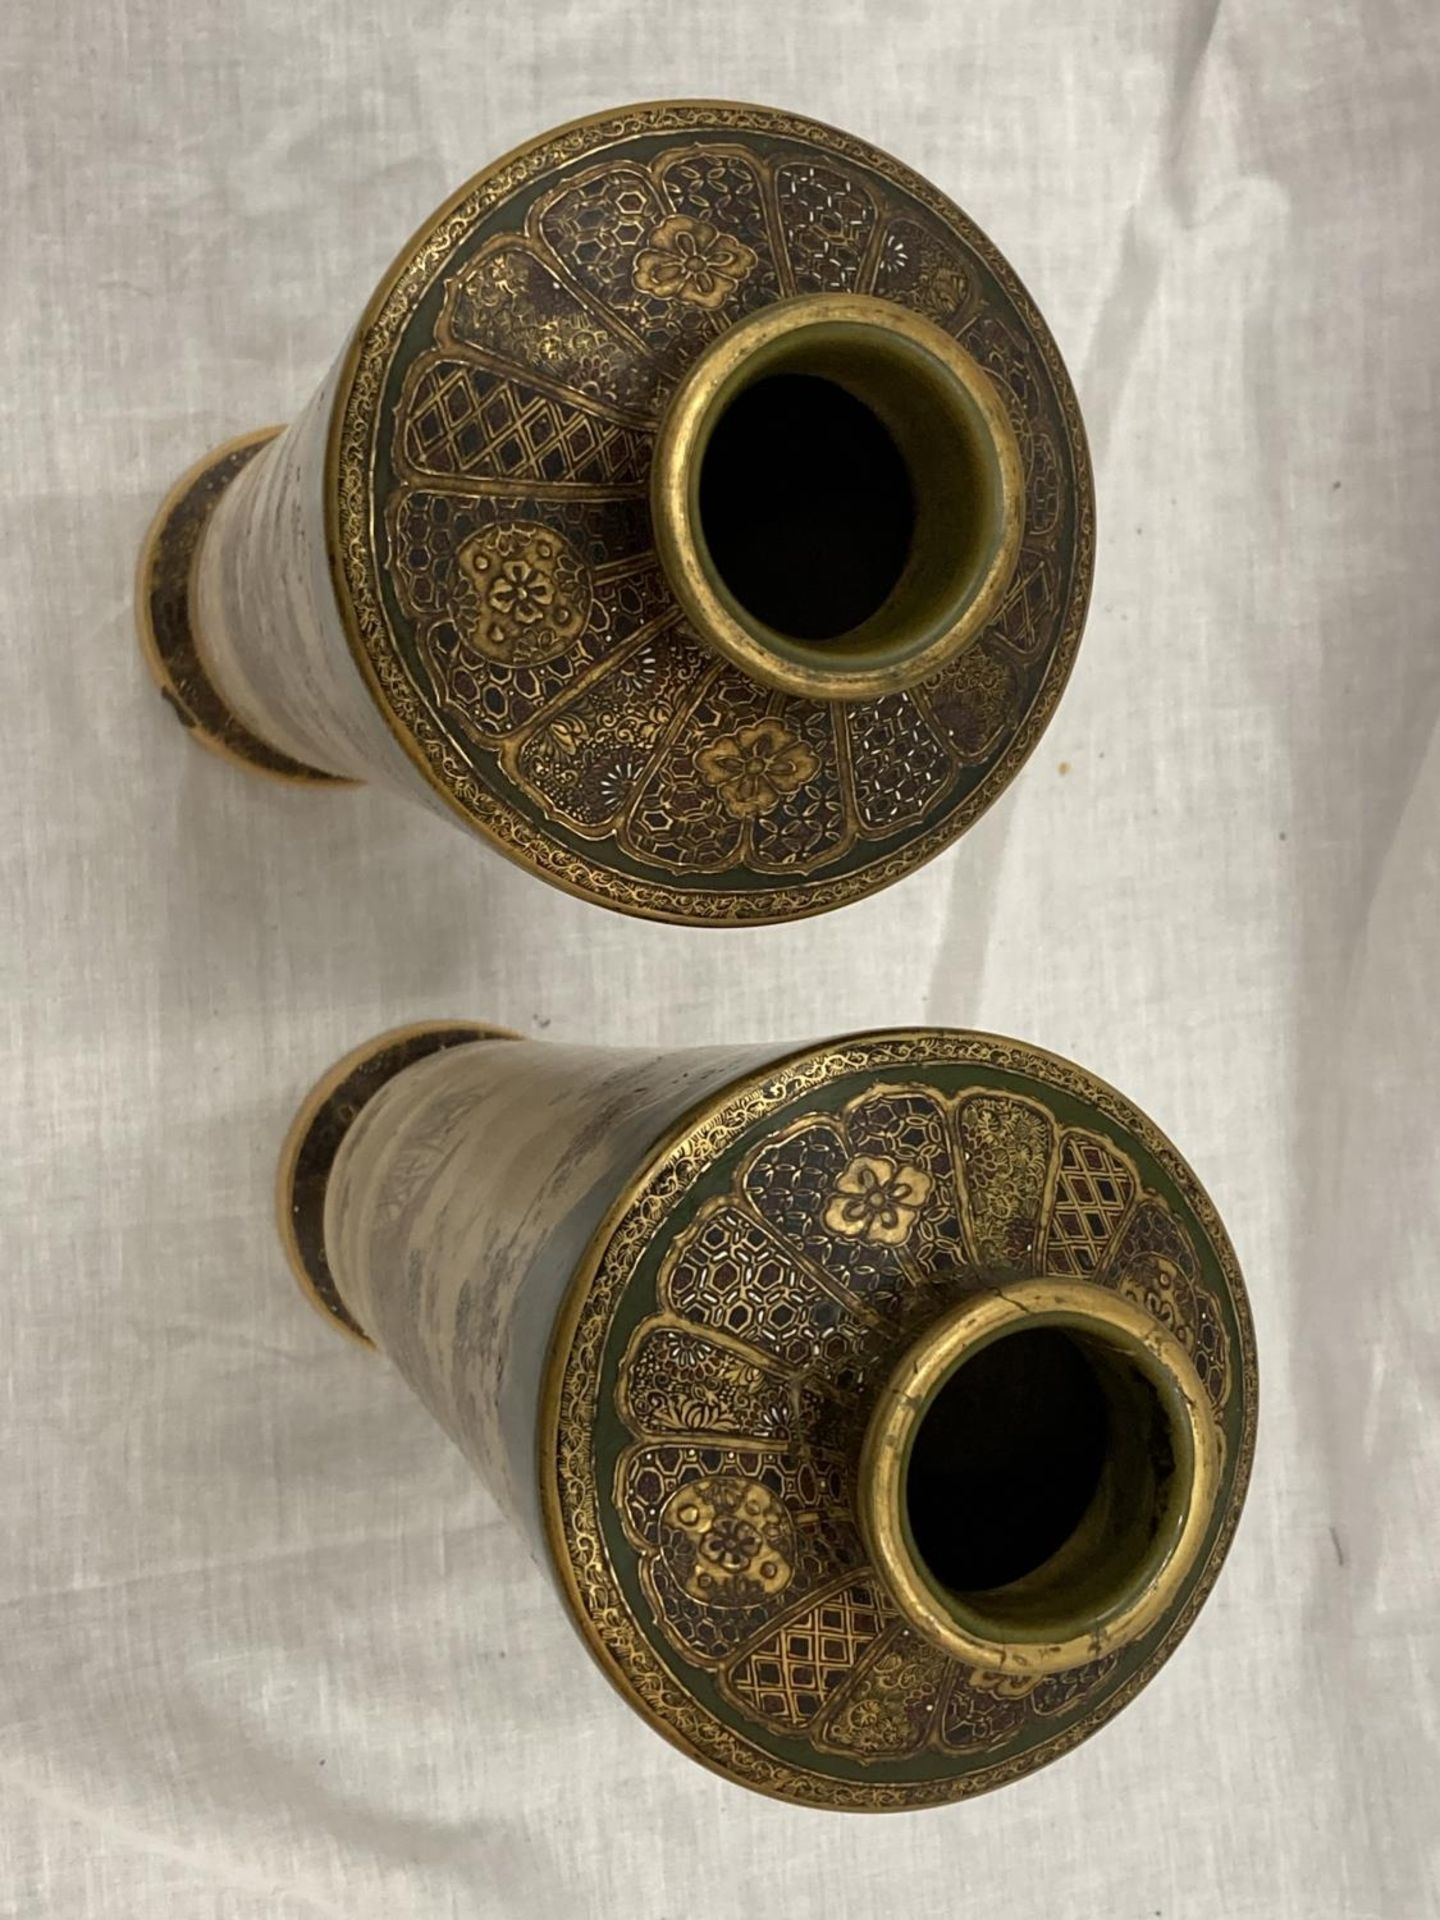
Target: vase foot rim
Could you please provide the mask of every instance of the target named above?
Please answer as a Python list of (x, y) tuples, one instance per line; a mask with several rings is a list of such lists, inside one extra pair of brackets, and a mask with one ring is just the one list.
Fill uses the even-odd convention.
[(156, 511), (140, 551), (135, 600), (138, 638), (146, 666), (161, 695), (191, 737), (208, 750), (249, 771), (292, 784), (348, 787), (357, 783), (296, 761), (253, 734), (230, 710), (209, 675), (196, 642), (190, 602), (191, 567), (204, 530), (225, 489), (252, 459), (284, 429), (271, 425), (231, 439), (212, 449), (180, 478)]
[(433, 1020), (409, 1023), (381, 1033), (348, 1052), (328, 1070), (304, 1098), (287, 1133), (277, 1170), (276, 1209), (278, 1230), (293, 1275), (310, 1304), (350, 1339), (373, 1350), (375, 1344), (345, 1306), (327, 1259), (324, 1240), (324, 1208), (329, 1176), (349, 1129), (370, 1099), (399, 1072), (434, 1053), (483, 1040), (521, 1038), (511, 1030), (473, 1021)]

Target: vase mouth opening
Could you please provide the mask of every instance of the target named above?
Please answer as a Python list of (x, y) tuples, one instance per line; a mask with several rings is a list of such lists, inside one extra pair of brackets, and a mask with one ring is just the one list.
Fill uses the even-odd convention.
[(1176, 1335), (1136, 1303), (1091, 1283), (1036, 1280), (979, 1292), (934, 1324), (906, 1353), (877, 1400), (866, 1435), (860, 1473), (860, 1520), (876, 1564), (898, 1609), (931, 1641), (980, 1670), (1021, 1677), (1059, 1672), (1106, 1657), (1143, 1636), (1172, 1613), (1207, 1536), (1217, 1497), (1219, 1444), (1205, 1391)]
[(953, 337), (909, 310), (870, 296), (812, 295), (777, 301), (722, 334), (701, 353), (671, 397), (658, 437), (650, 491), (657, 550), (695, 634), (761, 682), (804, 697), (870, 700), (929, 678), (973, 642), (994, 615), (1013, 572), (1023, 530), (1023, 474), (1014, 430), (991, 381)]

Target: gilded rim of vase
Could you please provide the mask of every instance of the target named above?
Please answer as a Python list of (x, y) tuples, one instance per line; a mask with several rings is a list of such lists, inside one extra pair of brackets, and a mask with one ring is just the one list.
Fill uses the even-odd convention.
[[(880, 1390), (867, 1430), (857, 1475), (861, 1531), (899, 1608), (926, 1637), (956, 1658), (985, 1670), (1006, 1674), (1056, 1674), (1101, 1657), (1144, 1636), (1176, 1602), (1210, 1527), (1217, 1493), (1220, 1462), (1214, 1416), (1194, 1367), (1177, 1337), (1145, 1309), (1102, 1286), (1043, 1277), (978, 1292), (932, 1324), (903, 1355), (894, 1373)], [(1160, 1530), (1148, 1564), (1127, 1591), (1080, 1630), (1063, 1635), (986, 1633), (988, 1622), (957, 1606), (927, 1575), (906, 1518), (905, 1481), (910, 1452), (919, 1424), (946, 1380), (989, 1341), (1020, 1330), (1049, 1326), (1113, 1339), (1165, 1398), (1184, 1463), (1182, 1494), (1169, 1527)]]
[[(816, 700), (871, 700), (920, 684), (977, 639), (997, 609), (1014, 571), (1024, 525), (1024, 475), (1014, 430), (990, 379), (955, 338), (924, 317), (875, 296), (818, 294), (780, 300), (744, 318), (710, 344), (682, 376), (663, 413), (652, 470), (651, 496), (656, 545), (672, 587), (698, 635), (760, 683)], [(697, 500), (704, 437), (735, 386), (760, 357), (802, 341), (812, 330), (852, 332), (871, 341), (873, 350), (907, 351), (925, 368), (940, 406), (952, 394), (963, 403), (990, 478), (996, 534), (951, 608), (922, 644), (894, 649), (862, 665), (853, 664), (840, 646), (801, 646), (760, 626), (727, 592), (705, 548)]]

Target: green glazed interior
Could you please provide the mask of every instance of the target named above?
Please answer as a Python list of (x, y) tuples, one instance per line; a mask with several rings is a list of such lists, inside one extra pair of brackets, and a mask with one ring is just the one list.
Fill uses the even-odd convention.
[[(1186, 1519), (1194, 1465), (1192, 1440), (1178, 1386), (1139, 1342), (1118, 1330), (1055, 1314), (1042, 1326), (1006, 1327), (968, 1353), (934, 1386), (911, 1431), (902, 1462), (902, 1532), (913, 1566), (940, 1607), (967, 1633), (992, 1642), (1058, 1643), (1103, 1627), (1151, 1581), (1173, 1548)], [(1006, 1432), (1023, 1445), (1025, 1357), (1020, 1343), (1059, 1335), (1093, 1386), (1075, 1391), (1075, 1429), (1055, 1447), (1055, 1479), (1073, 1486), (1075, 1461), (1065, 1458), (1065, 1448), (1095, 1449), (1093, 1491), (1057, 1546), (1041, 1522), (1033, 1533), (1041, 1558), (1002, 1585), (958, 1588), (943, 1577), (945, 1554), (934, 1551), (946, 1528), (976, 1525), (976, 1493), (983, 1494), (974, 1461), (955, 1460), (953, 1510), (937, 1511), (934, 1490), (918, 1505), (915, 1467), (929, 1421), (944, 1420), (946, 1395), (965, 1392), (966, 1373), (983, 1354), (1004, 1344), (1011, 1362), (1003, 1387), (990, 1368), (975, 1369), (982, 1404), (963, 1411), (997, 1425), (1002, 1451)], [(1050, 1409), (1062, 1426), (1070, 1410), (1062, 1405)], [(1098, 1427), (1092, 1427), (1091, 1408), (1099, 1408)]]
[[(1004, 539), (1002, 476), (996, 447), (975, 399), (947, 367), (919, 344), (862, 321), (825, 321), (784, 333), (749, 354), (715, 393), (702, 421), (687, 481), (687, 508), (694, 548), (710, 585), (734, 620), (778, 659), (835, 673), (899, 666), (961, 622), (986, 580)], [(878, 606), (844, 630), (818, 638), (782, 631), (737, 597), (707, 538), (702, 482), (711, 441), (740, 396), (778, 376), (795, 376), (831, 383), (870, 412), (893, 444), (897, 471), (907, 486), (908, 543), (897, 576)], [(768, 528), (755, 528), (753, 538), (785, 542), (784, 515)], [(789, 460), (795, 450), (776, 443), (771, 450), (776, 459)]]

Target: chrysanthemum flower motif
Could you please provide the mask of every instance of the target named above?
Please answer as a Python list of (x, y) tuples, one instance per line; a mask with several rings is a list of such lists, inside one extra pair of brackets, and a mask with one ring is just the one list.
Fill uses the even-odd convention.
[(677, 1583), (693, 1598), (718, 1607), (749, 1606), (783, 1591), (792, 1579), (797, 1558), (794, 1529), (783, 1503), (763, 1484), (738, 1474), (708, 1476), (681, 1486), (670, 1498), (660, 1516), (660, 1532), (666, 1560)]
[(675, 298), (706, 309), (716, 309), (736, 290), (757, 263), (757, 253), (737, 238), (720, 231), (713, 223), (678, 214), (662, 219), (650, 234), (647, 245), (635, 256), (632, 281), (638, 290), (663, 298)]
[(490, 608), (502, 617), (511, 617), (521, 625), (530, 625), (543, 618), (555, 599), (554, 583), (540, 568), (524, 560), (516, 559), (505, 562), (490, 586), (487, 598)]
[(736, 818), (755, 818), (767, 812), (785, 795), (794, 792), (817, 773), (819, 761), (812, 749), (771, 719), (745, 728), (695, 752), (695, 764), (702, 778), (717, 790), (726, 811)]
[(540, 523), (521, 521), (488, 524), (466, 541), (457, 554), (468, 641), (485, 659), (511, 666), (528, 666), (561, 652), (579, 636), (588, 621), (593, 595), (588, 569), (563, 538)]
[(823, 1215), (825, 1227), (838, 1235), (890, 1246), (900, 1246), (908, 1239), (919, 1211), (929, 1196), (932, 1178), (919, 1168), (899, 1164), (891, 1159), (861, 1155), (851, 1160), (837, 1181)]

